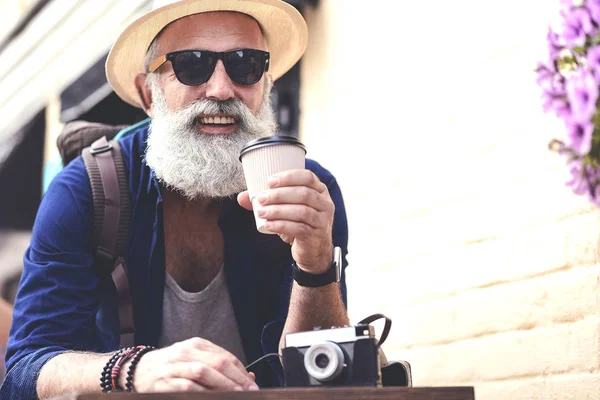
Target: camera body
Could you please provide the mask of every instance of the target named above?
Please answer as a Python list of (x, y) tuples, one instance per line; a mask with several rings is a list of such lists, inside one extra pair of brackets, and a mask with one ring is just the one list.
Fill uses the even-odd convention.
[(373, 327), (367, 324), (359, 324), (355, 326), (334, 327), (330, 329), (324, 329), (316, 328), (312, 331), (293, 333), (286, 335), (286, 347), (282, 349), (282, 361), (286, 387), (337, 386), (368, 386), (375, 387), (382, 386), (380, 357)]

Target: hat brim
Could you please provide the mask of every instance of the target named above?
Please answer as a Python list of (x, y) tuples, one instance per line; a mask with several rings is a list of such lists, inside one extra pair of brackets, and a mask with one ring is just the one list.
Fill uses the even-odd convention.
[(156, 36), (171, 22), (190, 15), (214, 11), (232, 11), (246, 14), (257, 20), (265, 37), (271, 57), (269, 71), (274, 81), (287, 72), (302, 56), (306, 49), (308, 36), (306, 23), (298, 11), (292, 6), (280, 0), (187, 0), (173, 3), (150, 12), (131, 23), (121, 34), (111, 48), (106, 63), (106, 75), (109, 83), (120, 98), (133, 106), (141, 108), (139, 96), (134, 82), (137, 74), (145, 72), (143, 61), (149, 47)]

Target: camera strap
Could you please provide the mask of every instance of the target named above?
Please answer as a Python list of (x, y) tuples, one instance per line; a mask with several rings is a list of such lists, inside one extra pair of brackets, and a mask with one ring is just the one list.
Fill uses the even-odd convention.
[(386, 340), (391, 328), (392, 320), (386, 316), (378, 313), (365, 318), (358, 323), (361, 324), (369, 324), (380, 319), (385, 319), (385, 325), (378, 343), (377, 347), (379, 348)]

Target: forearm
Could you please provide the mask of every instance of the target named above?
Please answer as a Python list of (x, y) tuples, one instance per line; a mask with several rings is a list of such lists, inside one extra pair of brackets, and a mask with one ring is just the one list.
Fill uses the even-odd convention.
[(80, 393), (100, 392), (100, 376), (103, 368), (114, 353), (106, 354), (75, 352), (66, 352), (50, 359), (42, 368), (39, 375), (37, 383), (37, 390), (38, 396), (41, 400), (62, 394), (75, 392)]
[(5, 347), (7, 343), (9, 334), (12, 317), (12, 306), (7, 302), (4, 299), (0, 298), (0, 346)]
[(348, 325), (349, 323), (347, 312), (342, 300), (339, 284), (335, 283), (316, 288), (303, 287), (294, 282), (292, 289), (288, 314), (280, 341), (280, 349), (285, 346), (285, 334), (310, 330), (316, 326), (327, 327)]

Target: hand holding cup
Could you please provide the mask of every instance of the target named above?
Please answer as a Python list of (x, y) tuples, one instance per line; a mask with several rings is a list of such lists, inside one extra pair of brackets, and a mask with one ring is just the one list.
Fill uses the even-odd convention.
[(332, 263), (332, 233), (333, 217), (335, 208), (326, 185), (322, 183), (314, 173), (304, 168), (305, 158), (305, 148), (297, 139), (290, 137), (275, 136), (259, 139), (247, 144), (242, 151), (240, 158), (243, 164), (248, 190), (238, 195), (238, 201), (242, 207), (254, 211), (258, 231), (263, 233), (278, 234), (284, 241), (292, 246), (292, 256), (300, 268), (310, 273), (318, 274), (326, 271)]

